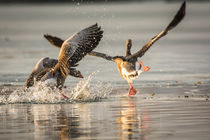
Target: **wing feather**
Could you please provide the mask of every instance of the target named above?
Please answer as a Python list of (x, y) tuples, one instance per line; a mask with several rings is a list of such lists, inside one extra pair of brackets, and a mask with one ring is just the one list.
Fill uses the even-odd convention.
[(103, 53), (93, 51), (87, 54), (89, 55), (99, 57), (100, 57), (107, 60), (112, 61), (113, 61), (114, 57), (108, 55)]
[(63, 42), (62, 47), (61, 47), (58, 59), (58, 65), (57, 63), (54, 69), (55, 72), (60, 68), (62, 75), (65, 76), (69, 73), (68, 69), (72, 66), (77, 65), (77, 64), (86, 54), (90, 52), (94, 49), (96, 48), (100, 41), (103, 36), (103, 32), (100, 27), (96, 24), (95, 24), (91, 26), (87, 28), (86, 28), (79, 32), (75, 34)]
[(52, 45), (56, 47), (61, 48), (61, 47), (63, 43), (65, 41), (55, 36), (52, 36), (48, 34), (44, 34), (44, 36)]
[(137, 59), (138, 57), (142, 57), (149, 48), (158, 40), (162, 37), (166, 35), (168, 32), (169, 31), (178, 25), (184, 17), (185, 15), (186, 2), (184, 1), (181, 6), (177, 13), (173, 19), (166, 28), (165, 30), (164, 30), (154, 37), (141, 48), (141, 50), (140, 50), (134, 54), (127, 57), (125, 58), (128, 59), (135, 59), (133, 58)]

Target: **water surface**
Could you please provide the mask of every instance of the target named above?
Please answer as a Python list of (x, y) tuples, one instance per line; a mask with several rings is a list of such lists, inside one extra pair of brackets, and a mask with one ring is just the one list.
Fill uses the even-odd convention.
[[(102, 52), (112, 55), (122, 55), (126, 52), (124, 48), (126, 39), (132, 39), (133, 43), (132, 52), (136, 51), (151, 38), (162, 30), (170, 21), (179, 7), (181, 3), (165, 3), (161, 2), (143, 3), (136, 3), (108, 4), (95, 4), (85, 5), (81, 4), (73, 5), (68, 4), (44, 5), (0, 5), (0, 98), (0, 140), (17, 139), (21, 140), (32, 139), (42, 140), (51, 139), (107, 139), (174, 140), (180, 139), (187, 140), (208, 140), (210, 136), (210, 104), (209, 100), (210, 92), (210, 67), (209, 63), (210, 59), (210, 17), (210, 3), (187, 3), (186, 17), (178, 26), (165, 37), (157, 42), (142, 58), (143, 63), (151, 67), (150, 71), (143, 73), (140, 78), (135, 81), (134, 84), (138, 91), (137, 97), (127, 97), (128, 87), (126, 81), (121, 78), (115, 67), (115, 64), (104, 60), (89, 56), (82, 60), (78, 68), (87, 79), (84, 80), (68, 77), (65, 84), (67, 87), (63, 92), (68, 95), (75, 95), (69, 100), (62, 100), (56, 91), (52, 91), (47, 88), (36, 87), (26, 92), (23, 87), (24, 83), (35, 64), (40, 58), (48, 56), (53, 58), (57, 58), (59, 49), (51, 46), (43, 37), (43, 34), (47, 33), (66, 39), (74, 33), (97, 22), (104, 30), (104, 36), (96, 50)], [(93, 72), (97, 73), (91, 76)]]
[(116, 97), (98, 102), (86, 103), (62, 104), (16, 104), (4, 105), (0, 107), (1, 111), (0, 131), (1, 139), (38, 139), (36, 140), (45, 139), (73, 139), (71, 138), (80, 139), (139, 139), (143, 140), (156, 139), (181, 139), (185, 140), (189, 139), (194, 140), (209, 140), (210, 111), (209, 113), (210, 102), (206, 102), (202, 100), (190, 100), (182, 99), (172, 100), (168, 99), (164, 100), (155, 98), (153, 99), (144, 99), (141, 97), (130, 98), (123, 96)]

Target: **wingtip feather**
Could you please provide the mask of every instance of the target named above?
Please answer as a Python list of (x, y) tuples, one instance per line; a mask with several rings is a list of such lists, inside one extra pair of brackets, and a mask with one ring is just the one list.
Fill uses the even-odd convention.
[(46, 39), (48, 36), (48, 34), (43, 34), (43, 35)]
[(165, 30), (166, 31), (168, 31), (172, 29), (178, 25), (182, 20), (185, 16), (186, 2), (187, 1), (184, 1), (181, 6), (177, 13), (176, 14), (173, 19), (170, 23)]

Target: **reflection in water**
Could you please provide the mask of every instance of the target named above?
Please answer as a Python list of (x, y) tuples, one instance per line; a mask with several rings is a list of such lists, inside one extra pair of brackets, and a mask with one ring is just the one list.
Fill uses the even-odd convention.
[[(1, 133), (0, 139), (4, 138), (9, 139), (27, 139), (31, 138), (36, 140), (45, 139), (57, 139), (66, 140), (74, 138), (90, 138), (91, 135), (96, 135), (96, 130), (92, 131), (94, 127), (91, 127), (90, 112), (89, 104), (51, 104), (42, 105), (36, 104), (32, 105), (26, 104), (22, 104), (18, 105), (5, 105), (0, 107), (0, 115), (5, 117), (0, 119), (0, 135)], [(27, 134), (17, 136), (22, 133), (26, 133)]]
[(129, 139), (137, 139), (146, 140), (148, 139), (145, 133), (148, 134), (149, 130), (149, 119), (148, 114), (145, 109), (144, 111), (140, 113), (140, 112), (136, 106), (134, 101), (132, 101), (136, 99), (132, 98), (127, 98), (127, 97), (121, 99), (121, 107), (117, 121), (119, 124), (119, 139), (124, 139), (122, 140)]
[[(56, 138), (56, 137), (62, 140), (67, 140), (73, 138), (77, 138), (85, 136), (87, 139), (92, 134), (91, 127), (89, 123), (90, 121), (89, 115), (90, 111), (89, 110), (88, 105), (78, 104), (73, 104), (69, 105), (47, 105), (44, 107), (38, 108), (40, 107), (36, 105), (33, 109), (34, 109), (34, 120), (35, 134), (35, 139), (40, 139), (40, 136), (46, 135), (46, 134), (50, 136), (50, 138)], [(52, 134), (48, 132), (52, 132), (54, 134)], [(42, 111), (39, 110), (42, 109)]]
[(7, 139), (24, 140), (32, 139), (39, 140), (54, 140), (61, 139), (59, 140), (80, 139), (120, 139), (124, 140), (127, 139), (150, 140), (155, 139), (160, 140), (169, 138), (170, 139), (189, 139), (196, 140), (202, 137), (207, 140), (209, 139), (209, 118), (210, 114), (209, 110), (210, 104), (208, 101), (189, 100), (189, 102), (185, 103), (179, 100), (146, 100), (136, 97), (132, 98), (126, 97), (119, 97), (119, 96), (99, 102), (92, 102), (69, 104), (20, 104), (0, 105), (0, 140), (9, 140)]
[(134, 98), (123, 97), (125, 98), (120, 98), (119, 102), (98, 102), (86, 103), (64, 104), (20, 104), (4, 105), (0, 106), (0, 114), (4, 119), (0, 118), (0, 139), (4, 138), (9, 139), (33, 139), (37, 140), (44, 139), (52, 139), (68, 140), (73, 138), (76, 139), (136, 139), (146, 140), (147, 139), (146, 135), (149, 131), (149, 118), (145, 110), (140, 113), (139, 109), (135, 105), (136, 102)]

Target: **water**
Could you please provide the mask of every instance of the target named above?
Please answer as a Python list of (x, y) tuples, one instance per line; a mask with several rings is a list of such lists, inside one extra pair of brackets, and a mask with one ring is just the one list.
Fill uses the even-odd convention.
[[(53, 58), (57, 58), (59, 52), (58, 48), (53, 47), (43, 38), (43, 34), (49, 34), (58, 36), (65, 39), (81, 29), (98, 22), (104, 30), (104, 36), (96, 51), (103, 52), (112, 55), (122, 55), (126, 52), (124, 48), (126, 39), (133, 39), (132, 53), (139, 49), (150, 39), (164, 28), (172, 18), (179, 7), (181, 3), (169, 3), (155, 2), (153, 3), (134, 3), (114, 4), (72, 5), (68, 4), (62, 5), (57, 4), (53, 5), (45, 4), (47, 5), (1, 5), (0, 10), (0, 17), (1, 21), (0, 28), (0, 48), (1, 46), (0, 57), (0, 83), (3, 84), (11, 83), (17, 85), (23, 84), (36, 63), (41, 58), (48, 56)], [(209, 54), (210, 50), (209, 45), (210, 28), (209, 25), (210, 21), (209, 16), (209, 3), (188, 3), (185, 19), (173, 30), (165, 37), (156, 43), (142, 58), (143, 63), (151, 67), (150, 72), (144, 73), (135, 83), (143, 84), (145, 80), (150, 82), (157, 81), (186, 80), (209, 79), (210, 75)], [(97, 59), (94, 57), (88, 56), (81, 61), (78, 68), (85, 77), (97, 70), (101, 70), (95, 78), (95, 81), (109, 81), (113, 83), (126, 85), (127, 83), (122, 80), (115, 67), (115, 64), (101, 59)], [(76, 84), (79, 80), (70, 76), (67, 82)]]
[(210, 114), (209, 110), (210, 104), (209, 100), (210, 92), (210, 67), (209, 63), (210, 57), (210, 17), (210, 3), (187, 3), (186, 17), (180, 24), (165, 37), (158, 41), (142, 58), (143, 63), (151, 67), (150, 71), (143, 73), (140, 78), (134, 81), (134, 86), (138, 91), (137, 96), (133, 97), (127, 97), (128, 87), (126, 81), (122, 79), (117, 71), (115, 64), (104, 60), (89, 56), (85, 57), (79, 64), (78, 68), (87, 79), (77, 79), (72, 77), (68, 77), (65, 84), (67, 87), (62, 92), (71, 97), (69, 100), (63, 100), (58, 91), (51, 90), (41, 84), (29, 90), (25, 91), (23, 86), (26, 79), (36, 63), (40, 58), (48, 56), (56, 59), (60, 49), (51, 46), (42, 36), (46, 33), (58, 36), (65, 39), (81, 29), (93, 24), (97, 22), (104, 30), (104, 36), (96, 51), (102, 52), (112, 55), (123, 55), (125, 52), (125, 40), (130, 38), (133, 42), (132, 52), (136, 51), (151, 38), (162, 30), (170, 21), (179, 7), (181, 3), (165, 3), (161, 2), (143, 3), (134, 3), (126, 3), (92, 4), (88, 5), (80, 4), (72, 5), (68, 4), (44, 5), (0, 5), (0, 96), (0, 139), (74, 139), (140, 139), (144, 140), (153, 139), (159, 139), (208, 140), (210, 135)]
[[(99, 102), (84, 103), (64, 104), (12, 104), (1, 106), (0, 130), (0, 134), (1, 139), (63, 139), (121, 139), (139, 139), (143, 140), (156, 139), (169, 139), (198, 140), (196, 139), (205, 140), (209, 140), (209, 126), (210, 122), (209, 118), (210, 112), (209, 113), (210, 102), (206, 102), (197, 100), (196, 101), (180, 100), (159, 100), (155, 99), (151, 100), (147, 99), (143, 99), (139, 96), (134, 98), (130, 98), (123, 96), (118, 96)], [(182, 102), (186, 102), (184, 106)]]
[[(56, 88), (56, 84), (52, 82), (47, 81), (41, 82), (41, 81), (34, 84), (34, 86), (28, 89), (27, 89), (23, 87), (16, 88), (16, 90), (12, 91), (12, 93), (8, 95), (1, 95), (0, 99), (0, 103), (4, 104), (15, 103), (36, 103), (40, 104), (53, 103), (64, 103), (85, 102), (98, 101), (101, 99), (105, 98), (111, 93), (112, 89), (112, 85), (107, 83), (107, 84), (100, 82), (97, 83), (97, 85), (92, 86), (90, 82), (95, 74), (93, 72), (93, 74), (84, 79), (77, 83), (78, 84), (74, 87), (67, 87), (60, 91)], [(62, 97), (61, 94), (62, 94), (68, 98), (66, 98)], [(11, 90), (8, 88), (3, 88), (4, 90), (6, 89)]]

